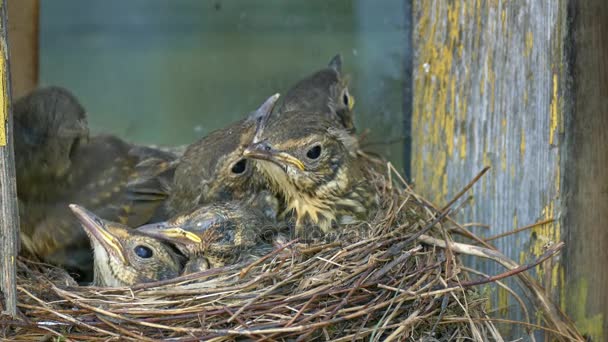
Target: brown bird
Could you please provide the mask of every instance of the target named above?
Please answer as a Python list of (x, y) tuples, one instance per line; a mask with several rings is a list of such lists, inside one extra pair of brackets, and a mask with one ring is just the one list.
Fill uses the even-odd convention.
[(79, 281), (85, 281), (92, 276), (92, 257), (89, 240), (78, 222), (68, 209), (68, 203), (76, 203), (86, 206), (103, 218), (136, 226), (148, 223), (155, 214), (165, 198), (147, 189), (145, 179), (152, 179), (169, 168), (174, 157), (170, 154), (143, 147), (136, 147), (112, 136), (105, 135), (89, 138), (83, 108), (69, 91), (58, 88), (45, 88), (37, 91), (18, 101), (14, 107), (15, 123), (15, 135), (18, 195), (20, 204), (21, 238), (25, 252), (38, 257), (43, 261), (64, 267), (80, 276)]
[(61, 87), (46, 87), (34, 91), (16, 101), (13, 106), (14, 120), (15, 159), (17, 175), (17, 186), (20, 199), (27, 200), (31, 198), (38, 199), (55, 195), (48, 189), (57, 187), (57, 182), (62, 183), (66, 182), (66, 175), (70, 169), (74, 155), (80, 144), (86, 143), (89, 138), (85, 109), (71, 93)]
[(348, 79), (342, 74), (342, 59), (340, 54), (334, 56), (326, 68), (324, 68), (301, 80), (289, 89), (282, 99), (281, 104), (277, 106), (275, 113), (279, 118), (282, 112), (300, 111), (309, 115), (317, 115), (321, 118), (330, 120), (335, 122), (338, 127), (342, 127), (354, 133), (355, 129), (353, 118), (353, 108), (355, 103), (355, 99), (348, 89)]
[(170, 279), (178, 276), (182, 273), (184, 259), (168, 245), (155, 238), (147, 236), (122, 224), (104, 220), (82, 207), (72, 204), (70, 208), (80, 222), (91, 241), (94, 257), (94, 276), (93, 285), (98, 286), (110, 287), (131, 286), (135, 284)]
[(273, 247), (272, 242), (280, 231), (280, 225), (257, 208), (249, 207), (238, 201), (209, 204), (187, 213), (175, 216), (168, 221), (146, 225), (136, 229), (140, 232), (172, 243), (190, 260), (185, 267), (184, 273), (190, 273), (210, 268), (214, 268), (234, 264), (241, 261), (247, 261), (264, 255), (271, 251)]
[(251, 141), (261, 118), (266, 117), (272, 110), (279, 96), (275, 94), (267, 99), (256, 111), (252, 112), (245, 118), (232, 124), (227, 127), (213, 132), (190, 145), (180, 160), (176, 169), (172, 185), (167, 191), (169, 195), (167, 206), (169, 217), (179, 213), (191, 211), (202, 205), (214, 202), (224, 202), (234, 200), (250, 200), (258, 190), (259, 177), (253, 177), (254, 169), (249, 161), (243, 157), (243, 150)]
[(260, 139), (244, 150), (244, 156), (256, 159), (256, 167), (265, 177), (270, 188), (278, 196), (283, 199), (285, 207), (284, 213), (293, 213), (296, 220), (296, 234), (301, 237), (315, 226), (325, 233), (332, 229), (332, 225), (352, 222), (358, 219), (364, 219), (375, 205), (377, 200), (372, 186), (365, 176), (365, 166), (357, 155), (358, 148), (357, 139), (344, 129), (336, 127), (335, 122), (327, 119), (321, 121), (316, 113), (312, 115), (298, 111), (283, 112), (278, 119), (266, 120), (266, 127), (261, 127), (262, 134), (255, 136)]

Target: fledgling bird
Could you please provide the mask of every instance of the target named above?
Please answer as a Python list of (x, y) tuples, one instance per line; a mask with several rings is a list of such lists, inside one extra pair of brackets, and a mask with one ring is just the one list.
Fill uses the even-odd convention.
[(136, 284), (164, 280), (174, 278), (182, 273), (184, 258), (174, 251), (171, 246), (155, 238), (145, 235), (122, 224), (104, 220), (82, 207), (71, 203), (70, 208), (81, 224), (83, 229), (91, 241), (94, 257), (94, 271), (93, 286), (112, 287), (131, 286)]
[[(254, 170), (250, 161), (243, 157), (243, 150), (251, 141), (261, 119), (269, 115), (280, 95), (276, 94), (267, 99), (258, 109), (250, 113), (247, 117), (232, 124), (225, 128), (217, 130), (204, 137), (189, 146), (176, 167), (172, 184), (168, 190), (168, 198), (167, 205), (168, 217), (184, 212), (193, 211), (199, 206), (214, 202), (223, 202), (235, 200), (247, 201), (254, 198), (259, 189), (259, 177), (253, 177)], [(254, 202), (247, 205), (256, 205)], [(264, 202), (261, 206), (267, 206)]]
[(221, 267), (243, 261), (247, 261), (265, 255), (273, 249), (273, 241), (278, 236), (281, 226), (258, 208), (249, 207), (238, 201), (222, 203), (215, 203), (203, 206), (193, 211), (178, 215), (167, 221), (146, 225), (136, 229), (140, 232), (169, 242), (175, 245), (189, 260), (184, 269), (184, 273), (190, 273), (212, 268)]
[(64, 183), (76, 151), (81, 144), (87, 143), (89, 135), (85, 110), (76, 98), (66, 89), (59, 87), (48, 87), (37, 89), (16, 101), (13, 106), (14, 122), (15, 159), (17, 178), (17, 187), (20, 199), (27, 200), (31, 198), (38, 199), (54, 195), (48, 188), (55, 188), (57, 182)]
[(266, 120), (266, 126), (261, 128), (262, 134), (256, 136), (258, 140), (245, 149), (244, 156), (255, 159), (255, 164), (264, 176), (271, 190), (284, 201), (284, 214), (292, 213), (296, 220), (296, 235), (303, 237), (317, 226), (323, 233), (331, 232), (333, 225), (347, 223), (366, 218), (372, 208), (376, 207), (377, 197), (374, 188), (366, 178), (364, 164), (358, 156), (358, 140), (346, 130), (338, 127), (330, 120), (320, 120), (318, 115), (308, 115), (299, 111), (283, 112), (278, 119)]
[(92, 276), (92, 257), (89, 240), (68, 207), (69, 202), (86, 206), (103, 218), (136, 226), (149, 222), (165, 198), (145, 189), (139, 191), (139, 186), (130, 186), (142, 179), (152, 178), (169, 168), (174, 156), (148, 148), (135, 146), (109, 135), (89, 137), (83, 106), (65, 89), (52, 87), (38, 90), (18, 101), (14, 106), (17, 179), (17, 189), (20, 207), (21, 239), (25, 252), (38, 256), (42, 261), (61, 266), (79, 275), (81, 282)]
[(348, 79), (343, 75), (342, 68), (342, 56), (339, 54), (332, 58), (327, 67), (320, 70), (301, 80), (289, 89), (283, 97), (275, 112), (275, 116), (280, 117), (281, 113), (285, 112), (298, 111), (307, 115), (318, 115), (320, 119), (327, 119), (335, 122), (337, 126), (346, 129), (353, 134), (355, 130), (353, 115), (353, 108), (355, 104), (355, 98), (350, 92), (348, 86)]

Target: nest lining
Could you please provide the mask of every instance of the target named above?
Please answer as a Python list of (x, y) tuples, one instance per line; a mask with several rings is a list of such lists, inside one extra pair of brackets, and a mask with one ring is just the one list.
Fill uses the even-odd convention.
[[(453, 242), (453, 233), (457, 231), (478, 240), (449, 218), (450, 208), (437, 209), (413, 191), (389, 164), (388, 172), (369, 171), (381, 197), (381, 208), (368, 222), (352, 225), (316, 244), (304, 244), (292, 241), (255, 262), (213, 269), (165, 281), (137, 285), (130, 288), (79, 287), (63, 270), (21, 259), (18, 263), (18, 296), (20, 319), (0, 316), (0, 336), (18, 341), (49, 339), (95, 341), (112, 339), (145, 341), (158, 340), (187, 341), (208, 340), (221, 341), (241, 338), (267, 340), (404, 340), (503, 341), (496, 323), (522, 325), (532, 334), (540, 328), (556, 340), (576, 340), (582, 337), (531, 278), (522, 272), (534, 265), (520, 266), (491, 249)], [(527, 322), (513, 322), (489, 317), (487, 296), (476, 285), (490, 283), (505, 286), (498, 280), (515, 274), (519, 276), (544, 319), (544, 327)], [(492, 259), (509, 269), (505, 274), (489, 277), (462, 265), (460, 254)], [(537, 263), (551, 256), (561, 248), (560, 244), (551, 247)], [(469, 188), (479, 175), (449, 205)], [(522, 303), (515, 293), (509, 290)]]

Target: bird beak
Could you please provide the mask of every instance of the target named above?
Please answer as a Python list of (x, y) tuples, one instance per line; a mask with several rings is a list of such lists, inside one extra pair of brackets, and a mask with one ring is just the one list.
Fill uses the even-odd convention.
[(125, 257), (123, 248), (118, 239), (106, 229), (104, 221), (91, 212), (80, 206), (73, 204), (68, 205), (72, 211), (79, 220), (82, 226), (88, 234), (90, 236), (98, 241), (108, 253), (116, 257), (126, 265), (127, 261)]
[(260, 141), (249, 146), (244, 150), (243, 155), (248, 158), (270, 161), (284, 168), (285, 168), (286, 164), (289, 164), (303, 171), (305, 170), (305, 165), (297, 158), (288, 153), (276, 150), (269, 144), (265, 141)]
[(355, 104), (355, 99), (353, 95), (349, 94), (347, 95), (349, 99), (348, 108), (351, 112)]
[(160, 223), (148, 224), (137, 228), (137, 231), (141, 232), (149, 236), (167, 241), (176, 243), (189, 244), (196, 243), (194, 244), (199, 244), (203, 241), (198, 235), (191, 232), (183, 229), (179, 227), (169, 226), (164, 223)]

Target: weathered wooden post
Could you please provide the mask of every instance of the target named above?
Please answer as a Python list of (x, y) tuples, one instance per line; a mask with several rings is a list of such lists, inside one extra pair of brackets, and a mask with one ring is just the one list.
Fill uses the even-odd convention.
[(18, 247), (18, 241), (19, 222), (16, 191), (12, 129), (10, 86), (10, 75), (8, 58), (6, 1), (2, 1), (0, 8), (0, 126), (0, 289), (3, 299), (0, 303), (3, 304), (3, 311), (11, 315), (16, 316), (16, 274), (15, 270)]
[[(545, 222), (528, 230), (492, 241), (500, 250), (522, 263), (529, 257), (541, 254), (545, 243), (562, 240), (566, 242), (565, 253), (558, 262), (548, 262), (538, 269), (537, 278), (576, 322), (581, 332), (589, 334), (599, 341), (605, 339), (608, 320), (605, 311), (608, 305), (608, 227), (608, 4), (605, 0), (471, 1), (413, 0), (414, 36), (414, 97), (412, 125), (412, 175), (417, 189), (440, 204), (460, 189), (484, 166), (492, 166), (491, 171), (472, 189), (473, 201), (459, 218), (465, 221), (491, 224), (490, 231), (476, 230), (487, 236), (508, 232), (515, 228), (539, 222)], [(494, 307), (513, 308), (510, 313), (518, 311), (507, 293), (499, 290), (494, 296)], [(487, 274), (499, 271), (491, 266), (486, 268)]]

